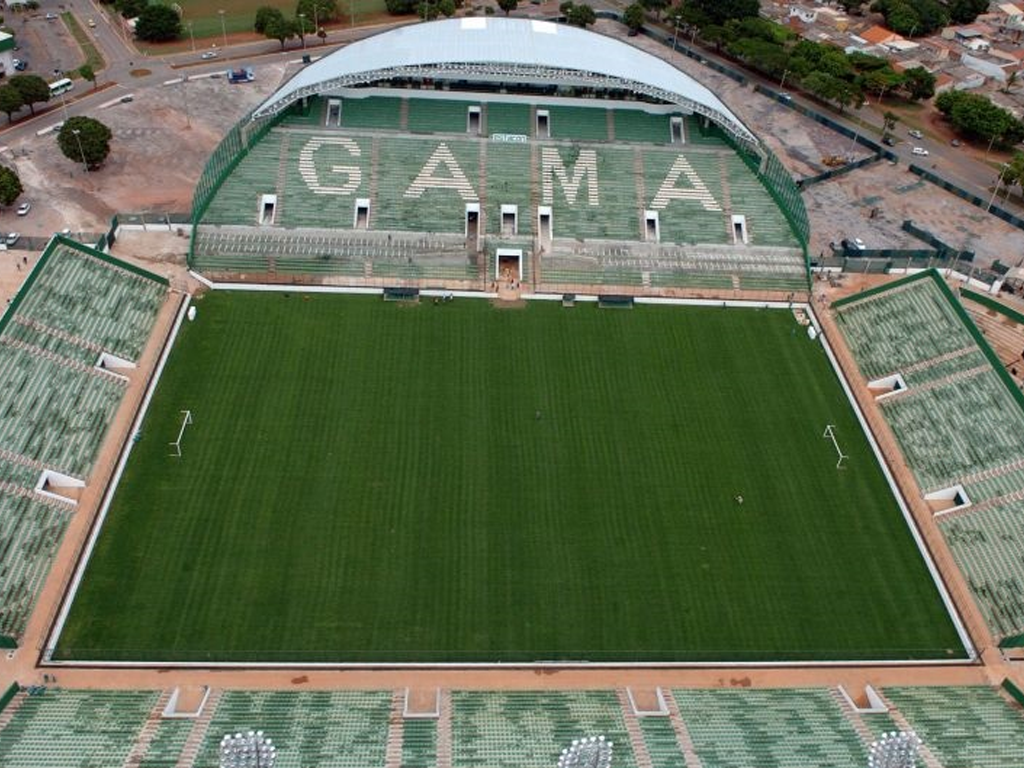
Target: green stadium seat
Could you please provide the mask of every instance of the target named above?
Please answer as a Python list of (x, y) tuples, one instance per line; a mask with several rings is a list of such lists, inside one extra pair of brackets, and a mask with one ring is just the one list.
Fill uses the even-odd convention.
[(810, 766), (829, 766), (833, 768), (860, 768), (867, 763), (867, 749), (828, 691), (823, 689), (709, 690), (674, 690), (684, 721), (703, 765), (716, 768), (750, 768), (754, 766), (772, 766), (776, 768), (806, 768)]
[(7, 727), (0, 734), (0, 764), (6, 768), (80, 768), (87, 766), (123, 766), (148, 715), (159, 695), (157, 691), (114, 691), (46, 690), (26, 696)]
[(280, 766), (331, 768), (363, 768), (384, 766), (391, 698), (390, 691), (361, 692), (357, 691), (226, 691), (221, 698), (199, 750), (195, 768), (217, 768), (219, 740), (226, 734), (261, 729), (277, 746)]
[(908, 721), (918, 735), (945, 768), (1003, 768), (1020, 763), (1024, 748), (1024, 719), (1019, 710), (1000, 697), (996, 691), (987, 687), (921, 687), (887, 688), (882, 692)]

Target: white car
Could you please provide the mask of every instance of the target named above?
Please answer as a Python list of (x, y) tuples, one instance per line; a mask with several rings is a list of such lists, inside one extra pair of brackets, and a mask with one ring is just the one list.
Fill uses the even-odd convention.
[(914, 147), (911, 154), (921, 156), (928, 156), (930, 152), (926, 149), (921, 147)]
[(850, 241), (850, 243), (854, 249), (863, 251), (866, 250), (866, 246), (864, 242), (861, 238), (855, 238)]
[(5, 240), (6, 246), (13, 246), (19, 241), (20, 237), (20, 233), (16, 232), (11, 232), (6, 236)]
[(920, 130), (914, 129), (907, 132), (912, 138), (919, 139), (923, 138), (923, 135)]
[(31, 203), (25, 202), (18, 207), (17, 212), (17, 216), (24, 216), (28, 214), (31, 209)]
[(202, 60), (208, 60), (216, 58), (218, 54), (214, 51), (207, 51), (202, 54), (201, 57)]

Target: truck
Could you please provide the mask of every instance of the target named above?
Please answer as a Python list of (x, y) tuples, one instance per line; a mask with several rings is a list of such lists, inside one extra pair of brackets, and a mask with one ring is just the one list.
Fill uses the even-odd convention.
[(242, 67), (244, 68), (231, 69), (226, 72), (226, 75), (230, 83), (243, 83), (252, 82), (254, 79), (253, 67)]

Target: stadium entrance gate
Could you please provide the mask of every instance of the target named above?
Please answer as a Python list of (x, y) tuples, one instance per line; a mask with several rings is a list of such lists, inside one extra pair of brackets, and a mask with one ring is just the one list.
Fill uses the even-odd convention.
[(500, 281), (520, 283), (522, 275), (522, 249), (497, 248), (495, 254), (495, 273)]

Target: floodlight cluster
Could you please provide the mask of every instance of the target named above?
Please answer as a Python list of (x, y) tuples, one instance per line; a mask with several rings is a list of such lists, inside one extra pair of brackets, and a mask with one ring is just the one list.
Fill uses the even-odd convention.
[(915, 768), (921, 740), (914, 732), (895, 732), (883, 733), (881, 738), (870, 745), (868, 764), (868, 768)]
[(606, 740), (604, 735), (573, 740), (570, 746), (563, 749), (558, 761), (558, 768), (609, 768), (611, 762), (613, 749), (613, 742)]
[(276, 748), (269, 737), (265, 737), (262, 730), (254, 731), (250, 730), (246, 733), (226, 734), (222, 739), (220, 745), (220, 768), (273, 768), (276, 757)]

